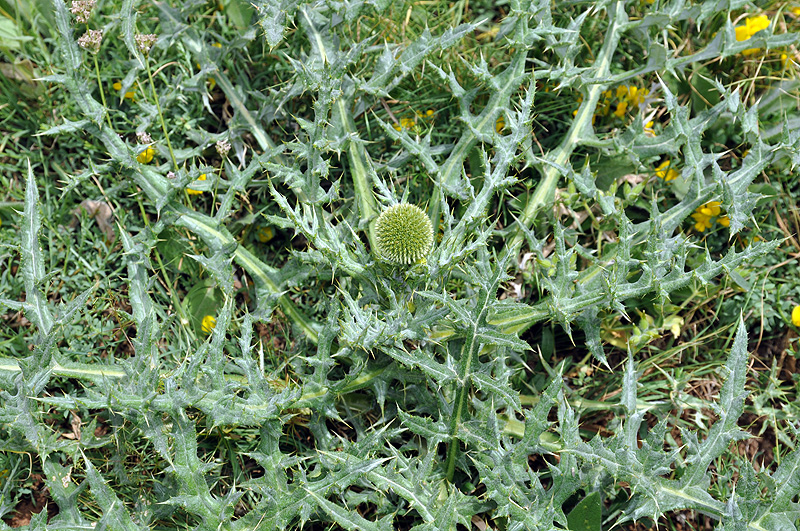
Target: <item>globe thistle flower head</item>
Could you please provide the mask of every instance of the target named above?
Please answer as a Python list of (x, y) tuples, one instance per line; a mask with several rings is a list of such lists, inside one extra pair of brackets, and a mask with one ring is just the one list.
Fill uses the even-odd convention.
[(409, 265), (423, 259), (430, 250), (433, 243), (433, 229), (430, 220), (425, 212), (417, 206), (406, 203), (401, 203), (388, 208), (379, 216), (375, 227), (377, 252), (380, 257), (390, 262), (401, 265)]

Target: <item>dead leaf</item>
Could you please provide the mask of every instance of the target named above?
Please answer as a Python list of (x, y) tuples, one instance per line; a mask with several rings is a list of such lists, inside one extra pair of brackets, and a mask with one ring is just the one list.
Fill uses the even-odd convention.
[(488, 529), (488, 525), (486, 523), (483, 519), (476, 515), (473, 515), (471, 519), (471, 523), (480, 531), (485, 531)]
[(81, 426), (82, 420), (75, 411), (71, 411), (72, 416), (70, 424), (71, 426), (73, 438), (79, 441), (81, 440)]
[(79, 217), (82, 211), (96, 220), (98, 226), (104, 234), (108, 242), (113, 243), (115, 239), (115, 233), (111, 223), (113, 216), (113, 212), (111, 208), (105, 201), (84, 200), (72, 212), (74, 216), (73, 220), (70, 225), (71, 228), (76, 227), (79, 221)]
[(27, 83), (28, 85), (35, 86), (36, 84), (34, 72), (34, 66), (32, 62), (28, 60), (24, 60), (16, 63), (8, 63), (4, 62), (0, 63), (0, 74), (6, 78)]

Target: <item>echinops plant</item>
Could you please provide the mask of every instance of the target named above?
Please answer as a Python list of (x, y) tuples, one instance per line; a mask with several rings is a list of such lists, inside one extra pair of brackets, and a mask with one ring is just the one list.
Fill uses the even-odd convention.
[[(738, 41), (731, 14), (747, 5), (739, 0), (662, 2), (510, 0), (497, 22), (461, 19), (398, 36), (380, 27), (399, 12), (419, 15), (412, 3), (256, 0), (252, 5), (236, 2), (240, 26), (222, 46), (200, 3), (152, 3), (125, 0), (117, 14), (98, 7), (86, 24), (104, 28), (106, 37), (96, 51), (100, 64), (113, 57), (128, 69), (120, 91), (147, 77), (147, 97), (122, 103), (138, 110), (127, 114), (97, 100), (94, 63), (78, 45), (79, 26), (62, 0), (53, 0), (58, 62), (47, 79), (69, 93), (70, 111), (40, 134), (60, 138), (88, 135), (108, 152), (102, 169), (134, 184), (147, 224), (118, 227), (126, 258), (133, 354), (85, 364), (67, 359), (59, 348), (61, 330), (98, 295), (91, 288), (61, 306), (48, 301), (36, 176), (29, 167), (19, 246), (26, 297), (0, 304), (23, 312), (36, 329), (28, 358), (0, 359), (0, 444), (36, 463), (59, 513), (47, 521), (46, 511), (32, 518), (29, 529), (150, 529), (178, 518), (185, 528), (201, 530), (278, 529), (421, 530), (492, 529), (507, 530), (602, 529), (692, 509), (710, 517), (721, 530), (797, 530), (800, 486), (800, 451), (787, 449), (773, 470), (757, 473), (745, 462), (735, 478), (714, 475), (716, 460), (731, 458), (730, 445), (748, 436), (737, 425), (746, 403), (747, 331), (740, 322), (733, 339), (718, 400), (704, 405), (716, 416), (705, 437), (684, 429), (677, 444), (673, 403), (639, 397), (637, 359), (628, 354), (617, 402), (607, 407), (616, 418), (613, 434), (588, 436), (581, 428), (581, 404), (555, 367), (542, 388), (522, 384), (536, 340), (528, 332), (536, 324), (554, 322), (602, 366), (612, 367), (601, 338), (601, 316), (628, 313), (639, 300), (665, 306), (682, 287), (714, 282), (776, 248), (777, 242), (758, 242), (712, 257), (687, 230), (698, 207), (717, 200), (734, 236), (748, 225), (759, 196), (749, 187), (769, 167), (800, 164), (800, 131), (787, 127), (768, 141), (762, 138), (758, 110), (738, 91), (716, 83), (720, 102), (693, 113), (664, 80), (711, 58), (734, 57), (755, 45), (767, 50), (798, 42), (796, 33), (761, 32), (745, 43)], [(198, 264), (221, 295), (218, 311), (178, 359), (166, 355), (165, 343), (177, 341), (181, 303), (156, 297), (159, 238), (174, 231), (201, 247), (185, 258)], [(423, 78), (447, 93), (449, 130), (395, 127), (384, 107)], [(128, 480), (124, 456), (105, 467), (97, 452), (124, 452), (124, 442), (139, 437), (155, 459), (147, 474), (159, 483), (135, 501), (121, 499), (118, 485)], [(605, 130), (593, 126), (603, 92), (635, 78), (652, 83), (634, 118)], [(241, 237), (242, 213), (259, 196), (270, 224), (300, 243), (276, 261)], [(81, 440), (60, 439), (43, 419), (44, 411), (90, 411), (113, 422), (113, 437), (86, 432)], [(726, 170), (700, 141), (722, 119), (734, 121), (750, 148), (739, 168)], [(627, 190), (616, 177), (652, 172), (662, 157), (684, 161), (680, 175), (643, 201), (644, 181)], [(254, 327), (282, 322), (293, 329), (285, 360), (270, 367)], [(567, 194), (602, 221), (604, 245), (592, 241), (559, 211)], [(537, 289), (527, 298), (505, 296), (525, 253)], [(702, 49), (675, 49), (672, 37), (690, 26), (717, 30)], [(466, 52), (476, 33), (491, 26), (495, 57)], [(576, 113), (547, 116), (547, 101), (579, 96)], [(657, 100), (663, 105), (663, 119), (653, 135), (642, 117)], [(135, 137), (145, 130), (154, 138), (146, 165)], [(64, 379), (81, 381), (68, 392), (49, 393), (49, 385)], [(209, 80), (225, 103), (226, 121), (218, 120)], [(221, 433), (218, 454), (202, 451), (204, 441)], [(682, 182), (679, 197), (664, 201), (673, 180)], [(557, 127), (542, 146), (543, 121)], [(247, 443), (250, 450), (239, 456), (230, 445)], [(217, 472), (229, 466), (235, 482)]]
[(406, 203), (400, 203), (385, 209), (377, 219), (375, 226), (377, 251), (380, 256), (390, 262), (407, 265), (417, 262), (425, 258), (430, 249), (433, 242), (433, 229), (430, 220), (425, 212), (417, 206)]

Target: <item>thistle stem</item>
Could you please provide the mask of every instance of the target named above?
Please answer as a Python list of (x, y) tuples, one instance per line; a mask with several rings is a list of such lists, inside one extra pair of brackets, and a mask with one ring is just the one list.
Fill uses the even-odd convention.
[(109, 110), (106, 101), (103, 85), (101, 81), (99, 66), (96, 52), (93, 56), (96, 76), (102, 104), (103, 105), (107, 121), (109, 128), (113, 130), (113, 127), (110, 119)]
[(173, 163), (173, 167), (177, 172), (178, 166), (171, 143), (169, 134), (165, 122), (160, 102), (155, 89), (152, 74), (152, 72), (147, 55), (145, 55), (145, 64), (147, 69), (148, 77), (152, 95), (156, 105), (160, 122), (167, 144), (170, 155)]

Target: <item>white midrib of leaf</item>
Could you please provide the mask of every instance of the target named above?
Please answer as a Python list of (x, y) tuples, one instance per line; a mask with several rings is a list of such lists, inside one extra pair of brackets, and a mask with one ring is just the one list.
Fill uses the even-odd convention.
[[(586, 129), (591, 126), (591, 121), (601, 94), (605, 88), (605, 84), (597, 83), (591, 85), (587, 92), (587, 96), (581, 104), (566, 136), (552, 157), (552, 163), (547, 164), (543, 172), (543, 178), (519, 219), (519, 223), (526, 227), (530, 226), (537, 213), (547, 202), (553, 191), (560, 174), (560, 169), (568, 160), (573, 151), (578, 145)], [(615, 2), (612, 15), (612, 9), (608, 10), (611, 17), (611, 22), (606, 33), (605, 41), (596, 60), (596, 78), (601, 79), (608, 76), (610, 65), (621, 36), (619, 29), (627, 20), (624, 2)], [(524, 234), (522, 230), (518, 230), (508, 246), (516, 253), (524, 242)]]

